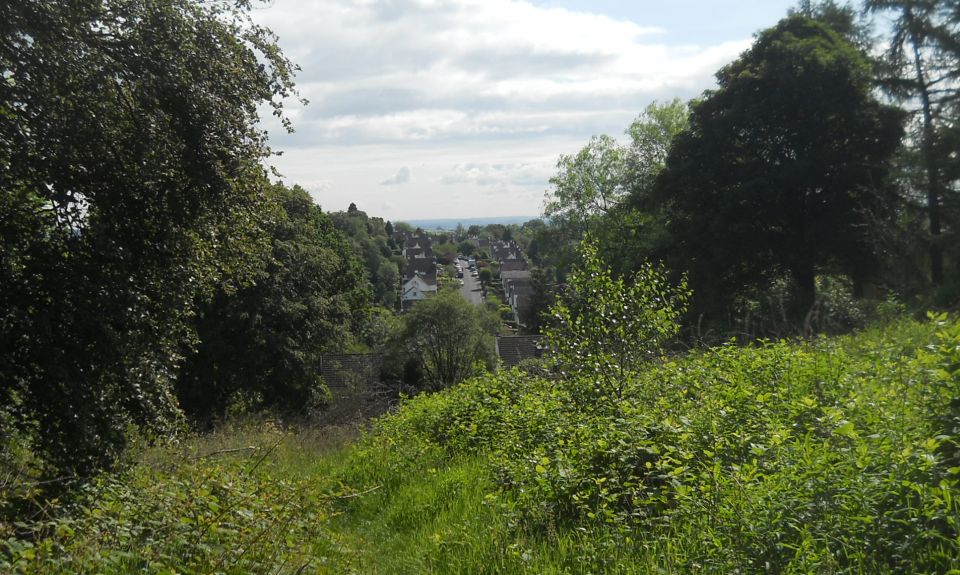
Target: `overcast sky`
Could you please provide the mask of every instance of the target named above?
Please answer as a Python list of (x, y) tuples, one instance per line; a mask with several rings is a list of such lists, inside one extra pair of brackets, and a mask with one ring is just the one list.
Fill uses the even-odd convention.
[(257, 19), (277, 33), (286, 55), (302, 68), (296, 84), (310, 105), (288, 107), (296, 132), (290, 136), (270, 122), (272, 148), (284, 154), (272, 160), (287, 183), (305, 186), (326, 211), (345, 210), (351, 201), (370, 214), (393, 220), (524, 215), (539, 215), (559, 154), (575, 153), (595, 134), (619, 136), (650, 101), (692, 97), (714, 85), (713, 73), (748, 47), (755, 32), (778, 22), (794, 0), (542, 0), (275, 0), (255, 13)]

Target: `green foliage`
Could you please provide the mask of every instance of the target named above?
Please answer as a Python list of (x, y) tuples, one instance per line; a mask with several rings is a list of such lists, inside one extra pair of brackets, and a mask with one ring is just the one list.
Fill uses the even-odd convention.
[[(387, 228), (382, 218), (369, 216), (352, 204), (353, 209), (346, 212), (336, 212), (329, 214), (336, 228), (346, 235), (352, 244), (354, 253), (359, 257), (364, 266), (375, 304), (390, 309), (397, 309), (397, 294), (400, 278), (402, 258), (397, 262), (392, 259), (393, 251), (389, 244), (390, 238), (387, 233)], [(399, 230), (408, 225), (400, 222), (393, 227)]]
[[(793, 314), (798, 296), (797, 284), (787, 275), (774, 278), (764, 289), (743, 289), (737, 295), (731, 310), (731, 316), (727, 321), (728, 325), (735, 326), (739, 341), (748, 342), (764, 337), (790, 337), (802, 335), (845, 333), (865, 326), (880, 303), (854, 298), (852, 285), (847, 277), (836, 275), (821, 275), (816, 278), (817, 296), (804, 318), (795, 318)], [(702, 342), (712, 340), (708, 333), (699, 333)]]
[(13, 573), (174, 571), (178, 572), (381, 573), (691, 573), (944, 573), (960, 567), (958, 484), (949, 398), (956, 397), (960, 324), (942, 315), (927, 323), (899, 321), (850, 336), (797, 343), (768, 342), (750, 347), (727, 345), (669, 360), (632, 374), (615, 409), (601, 413), (584, 409), (568, 387), (551, 378), (513, 370), (474, 378), (438, 393), (418, 395), (378, 422), (348, 452), (335, 451), (334, 430), (283, 435), (273, 430), (251, 435), (242, 429), (145, 453), (128, 473), (108, 476), (92, 484), (72, 506), (50, 508), (43, 522), (0, 525), (0, 570)]
[[(930, 407), (933, 413), (939, 414), (936, 419), (941, 431), (937, 438), (940, 443), (940, 452), (943, 457), (939, 462), (943, 475), (950, 480), (955, 481), (960, 480), (960, 323), (949, 321), (945, 314), (929, 314), (929, 319), (937, 325), (936, 342), (930, 345), (926, 353), (921, 354), (920, 360), (930, 371), (938, 385), (934, 392)], [(951, 524), (954, 533), (960, 535), (960, 525)]]
[[(939, 392), (945, 372), (955, 384), (956, 355), (955, 322), (939, 325), (938, 347), (926, 351), (925, 344), (935, 337), (930, 325), (901, 322), (853, 337), (821, 340), (807, 344), (768, 343), (748, 348), (725, 346), (659, 365), (632, 375), (615, 410), (602, 413), (585, 410), (564, 385), (515, 372), (474, 379), (445, 392), (412, 400), (396, 415), (381, 421), (357, 453), (357, 469), (379, 470), (368, 480), (387, 484), (450, 457), (480, 456), (487, 459), (501, 490), (488, 496), (523, 537), (558, 545), (570, 530), (589, 534), (579, 559), (611, 572), (636, 572), (625, 566), (653, 555), (677, 572), (944, 572), (957, 567), (958, 544), (955, 527), (960, 517), (955, 478), (949, 475), (931, 408), (942, 410)], [(634, 550), (629, 558), (605, 553), (608, 546)], [(575, 560), (569, 557), (557, 570), (574, 568)], [(953, 372), (931, 371), (931, 366), (950, 365)]]
[(458, 246), (450, 242), (438, 243), (432, 248), (437, 258), (437, 262), (444, 265), (452, 264), (457, 258), (459, 251)]
[(26, 0), (0, 5), (0, 71), (0, 116), (0, 215), (0, 395), (5, 401), (13, 392), (20, 398), (14, 420), (38, 425), (34, 447), (64, 473), (87, 473), (112, 461), (124, 443), (129, 425), (164, 433), (176, 425), (179, 411), (170, 388), (188, 338), (195, 299), (227, 281), (242, 283), (252, 274), (266, 245), (258, 223), (266, 209), (264, 160), (269, 154), (265, 134), (257, 126), (261, 104), (281, 115), (280, 102), (293, 94), (291, 76), (295, 67), (282, 56), (271, 33), (250, 20), (248, 3), (200, 3), (189, 0), (83, 0), (66, 4), (45, 0)]
[(314, 439), (302, 436), (295, 443), (273, 428), (254, 433), (235, 431), (225, 437), (246, 447), (227, 450), (213, 438), (193, 443), (186, 449), (155, 450), (141, 455), (143, 460), (124, 473), (108, 475), (87, 484), (69, 505), (53, 501), (47, 509), (47, 521), (0, 526), (0, 571), (11, 574), (84, 573), (173, 573), (194, 574), (221, 573), (317, 573), (327, 558), (335, 555), (333, 538), (327, 527), (331, 500), (339, 496), (336, 485), (316, 481), (303, 471), (316, 469), (315, 459), (330, 449), (304, 443)]
[(313, 202), (306, 190), (275, 185), (271, 192), (281, 211), (268, 228), (272, 245), (271, 254), (249, 285), (230, 291), (222, 290), (200, 308), (196, 321), (198, 341), (195, 352), (185, 363), (177, 381), (177, 394), (181, 405), (188, 414), (199, 420), (223, 417), (230, 406), (251, 410), (277, 409), (289, 412), (315, 409), (325, 404), (327, 391), (318, 374), (320, 355), (325, 352), (343, 352), (360, 334), (370, 298), (361, 263), (353, 253), (349, 242)]
[(557, 267), (563, 274), (575, 259), (575, 248), (588, 232), (597, 241), (613, 267), (618, 270), (634, 269), (638, 253), (650, 255), (662, 233), (662, 221), (658, 215), (661, 207), (651, 204), (649, 198), (655, 177), (663, 168), (670, 145), (676, 136), (687, 127), (688, 106), (678, 99), (665, 103), (652, 102), (632, 123), (625, 132), (630, 138), (630, 144), (625, 147), (609, 136), (594, 137), (577, 155), (561, 156), (557, 166), (559, 172), (550, 180), (554, 188), (548, 192), (544, 213), (549, 219), (549, 224), (525, 225), (521, 237), (535, 261)]
[[(814, 302), (817, 269), (845, 273), (860, 287), (877, 269), (872, 232), (892, 216), (893, 189), (884, 182), (902, 133), (900, 111), (878, 102), (872, 91), (870, 64), (854, 46), (822, 24), (795, 14), (760, 34), (753, 47), (717, 74), (720, 89), (709, 92), (692, 109), (690, 128), (677, 138), (654, 192), (655, 200), (666, 208), (672, 242), (664, 254), (673, 270), (689, 270), (697, 311), (718, 315), (742, 286), (765, 287), (779, 269), (790, 273), (797, 286), (796, 308), (790, 312), (793, 318), (803, 318)], [(757, 92), (771, 95), (757, 99)]]
[(685, 311), (689, 292), (684, 281), (675, 287), (671, 285), (663, 272), (651, 264), (645, 264), (629, 278), (615, 278), (598, 253), (597, 245), (588, 238), (580, 246), (581, 261), (569, 277), (567, 287), (549, 311), (552, 323), (544, 332), (557, 366), (571, 382), (587, 383), (587, 387), (577, 389), (578, 398), (587, 406), (617, 401), (621, 398), (628, 376), (655, 359), (662, 357), (664, 345), (679, 333), (679, 322)]
[(498, 322), (481, 308), (466, 301), (457, 290), (443, 290), (433, 297), (417, 303), (404, 317), (404, 327), (402, 338), (408, 354), (418, 362), (426, 378), (427, 385), (433, 389), (439, 389), (456, 384), (479, 371), (477, 366), (491, 368), (494, 361), (492, 335), (496, 333)]

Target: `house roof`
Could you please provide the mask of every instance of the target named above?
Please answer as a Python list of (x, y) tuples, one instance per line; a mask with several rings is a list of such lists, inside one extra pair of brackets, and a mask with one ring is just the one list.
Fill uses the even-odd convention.
[(542, 356), (545, 350), (543, 336), (535, 335), (530, 335), (526, 336), (503, 336), (497, 337), (496, 343), (496, 347), (498, 355), (505, 366), (514, 366), (526, 359), (538, 358)]
[(428, 287), (435, 286), (437, 285), (437, 281), (436, 276), (432, 277), (420, 275), (417, 275), (412, 277), (405, 280), (403, 285), (405, 289), (404, 288), (404, 292), (409, 291), (407, 288), (408, 285), (417, 281), (421, 282)]
[(528, 269), (528, 265), (525, 259), (505, 259), (501, 261), (500, 268), (501, 274), (506, 271), (524, 271)]
[(407, 280), (411, 279), (415, 274), (427, 278), (431, 277), (436, 279), (437, 271), (436, 265), (431, 259), (410, 259), (404, 269), (404, 279)]
[(429, 237), (421, 236), (417, 236), (405, 239), (405, 248), (413, 248), (418, 247), (427, 248), (431, 247), (431, 241)]
[(501, 277), (503, 280), (520, 279), (531, 279), (531, 272), (527, 270), (512, 270), (510, 271), (501, 271)]

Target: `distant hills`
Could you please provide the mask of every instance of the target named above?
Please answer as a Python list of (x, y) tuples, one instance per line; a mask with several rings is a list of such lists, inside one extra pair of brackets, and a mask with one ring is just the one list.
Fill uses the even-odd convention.
[(465, 228), (473, 225), (486, 226), (484, 225), (497, 224), (507, 225), (514, 224), (522, 224), (526, 222), (541, 217), (536, 215), (522, 216), (486, 217), (433, 219), (411, 220), (401, 220), (413, 226), (428, 229), (434, 229), (451, 230), (456, 229), (457, 224), (462, 224)]

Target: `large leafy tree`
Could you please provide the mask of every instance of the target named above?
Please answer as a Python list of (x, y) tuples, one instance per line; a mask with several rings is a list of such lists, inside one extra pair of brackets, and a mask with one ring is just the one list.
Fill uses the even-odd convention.
[(255, 410), (269, 408), (292, 412), (322, 404), (327, 392), (318, 374), (322, 352), (343, 351), (356, 340), (369, 305), (370, 295), (362, 264), (354, 253), (349, 242), (302, 188), (277, 185), (272, 190), (282, 209), (269, 227), (272, 248), (263, 268), (256, 273), (252, 281), (238, 290), (223, 289), (201, 307), (196, 322), (199, 341), (196, 353), (189, 358), (177, 382), (178, 397), (187, 413), (199, 419), (222, 415), (233, 402)]
[(815, 273), (822, 267), (848, 273), (859, 287), (869, 276), (876, 260), (871, 240), (871, 226), (885, 215), (891, 197), (884, 185), (890, 156), (898, 146), (902, 131), (900, 111), (879, 103), (873, 95), (871, 66), (860, 51), (825, 25), (797, 14), (760, 33), (753, 47), (717, 74), (719, 88), (706, 94), (692, 109), (689, 128), (677, 138), (654, 192), (655, 200), (666, 207), (673, 248), (668, 255), (675, 269), (688, 270), (699, 309), (717, 311), (743, 285), (763, 285), (772, 270), (788, 273), (799, 288), (797, 311), (807, 311), (815, 298)]
[(110, 461), (131, 426), (159, 430), (176, 419), (178, 411), (171, 389), (197, 296), (230, 279), (241, 282), (266, 246), (258, 227), (266, 179), (261, 161), (269, 154), (265, 134), (257, 128), (259, 106), (267, 104), (280, 114), (280, 100), (292, 94), (292, 66), (280, 53), (270, 33), (250, 21), (247, 2), (198, 2), (191, 0), (79, 0), (66, 3), (47, 0), (0, 2), (0, 300), (0, 406), (15, 412), (16, 425), (39, 424), (40, 451), (63, 470), (86, 471)]
[(660, 235), (656, 210), (647, 201), (656, 175), (662, 169), (672, 140), (687, 124), (687, 105), (678, 98), (666, 103), (653, 102), (624, 131), (631, 141), (626, 146), (608, 135), (594, 137), (577, 154), (561, 156), (557, 164), (557, 174), (550, 180), (552, 188), (547, 195), (544, 213), (550, 222), (549, 229), (540, 230), (539, 257), (565, 271), (576, 258), (575, 252), (583, 238), (589, 234), (598, 242), (616, 269), (631, 268), (637, 250), (647, 252), (654, 237)]
[(494, 358), (493, 336), (499, 325), (498, 319), (481, 307), (473, 305), (463, 298), (457, 290), (442, 290), (434, 297), (418, 303), (404, 318), (403, 341), (408, 353), (417, 361), (429, 387), (439, 389), (456, 384), (477, 373), (478, 365), (492, 366)]

